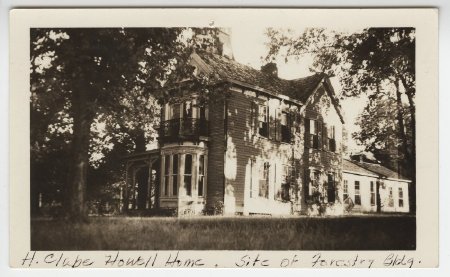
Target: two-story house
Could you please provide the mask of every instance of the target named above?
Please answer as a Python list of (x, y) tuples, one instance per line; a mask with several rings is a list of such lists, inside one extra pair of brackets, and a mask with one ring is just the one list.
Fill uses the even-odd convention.
[(196, 213), (222, 207), (225, 214), (286, 214), (317, 212), (310, 209), (314, 203), (321, 203), (334, 213), (342, 213), (342, 191), (341, 187), (342, 171), (342, 144), (343, 118), (328, 76), (320, 74), (293, 80), (285, 80), (278, 77), (276, 64), (270, 63), (258, 70), (235, 61), (232, 57), (209, 51), (193, 53), (190, 61), (198, 74), (215, 74), (218, 87), (222, 87), (221, 96), (206, 101), (192, 88), (180, 88), (169, 101), (163, 103), (159, 141), (160, 149), (131, 156), (128, 161), (127, 179), (131, 184), (125, 192), (126, 208), (131, 209), (157, 207), (161, 209), (176, 209), (179, 214)]
[(276, 64), (270, 63), (258, 70), (234, 61), (228, 35), (223, 31), (220, 50), (198, 51), (192, 54), (190, 62), (198, 75), (213, 75), (217, 92), (205, 99), (204, 94), (199, 92), (198, 87), (182, 85), (170, 91), (172, 97), (162, 104), (161, 124), (159, 139), (159, 149), (132, 155), (127, 160), (127, 185), (124, 196), (124, 209), (155, 209), (176, 211), (177, 215), (219, 212), (231, 215), (267, 214), (274, 215), (309, 214), (340, 214), (344, 213), (343, 168), (343, 135), (344, 121), (340, 106), (328, 77), (324, 74), (316, 74), (303, 78), (287, 80), (278, 77)]

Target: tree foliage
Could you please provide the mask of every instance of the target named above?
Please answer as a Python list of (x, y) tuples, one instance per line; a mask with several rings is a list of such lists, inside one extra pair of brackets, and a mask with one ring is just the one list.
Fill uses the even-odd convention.
[[(283, 55), (287, 61), (292, 58), (299, 59), (310, 54), (313, 58), (313, 63), (310, 70), (314, 72), (323, 72), (329, 75), (338, 77), (342, 88), (342, 97), (358, 96), (363, 93), (369, 96), (369, 101), (374, 103), (369, 103), (367, 109), (374, 111), (373, 107), (382, 104), (390, 104), (396, 115), (396, 136), (401, 140), (400, 151), (410, 162), (409, 166), (414, 167), (415, 159), (415, 105), (414, 101), (415, 91), (415, 30), (411, 28), (370, 28), (350, 33), (340, 32), (322, 28), (310, 28), (298, 35), (289, 30), (275, 29), (267, 29), (267, 35), (271, 41), (267, 44), (269, 48), (267, 59), (273, 59), (277, 56)], [(384, 102), (379, 99), (387, 90), (396, 101)], [(372, 150), (376, 146), (366, 144), (376, 140), (359, 140), (367, 146), (367, 150)], [(355, 136), (361, 138), (369, 134), (376, 135), (372, 132)], [(403, 99), (408, 99), (406, 106)], [(360, 122), (361, 127), (366, 123)]]
[[(100, 182), (109, 183), (121, 179), (117, 175), (122, 173), (120, 159), (124, 155), (133, 151), (142, 151), (146, 149), (146, 145), (155, 141), (155, 127), (159, 119), (159, 106), (156, 99), (170, 97), (162, 88), (190, 77), (194, 69), (188, 64), (188, 58), (193, 50), (198, 45), (195, 36), (197, 29), (175, 28), (99, 28), (79, 29), (75, 28), (55, 29), (47, 29), (40, 28), (30, 30), (31, 149), (32, 191), (42, 191), (42, 187), (54, 183), (66, 198), (64, 199), (66, 215), (76, 219), (83, 219), (86, 214), (86, 192), (89, 177), (92, 181), (89, 185)], [(203, 45), (211, 41), (202, 38)]]
[[(267, 60), (271, 60), (280, 55), (284, 56), (286, 61), (292, 58), (300, 59), (307, 55), (313, 56), (313, 63), (310, 70), (314, 72), (323, 72), (331, 76), (335, 76), (339, 79), (342, 90), (342, 97), (350, 97), (366, 94), (370, 100), (364, 112), (359, 118), (357, 123), (361, 128), (361, 132), (353, 135), (364, 146), (389, 166), (398, 165), (397, 169), (415, 182), (415, 32), (415, 28), (368, 28), (353, 32), (340, 32), (322, 28), (312, 28), (306, 29), (300, 35), (288, 30), (268, 28), (267, 33), (269, 39)], [(415, 210), (415, 200), (412, 198), (412, 210)]]

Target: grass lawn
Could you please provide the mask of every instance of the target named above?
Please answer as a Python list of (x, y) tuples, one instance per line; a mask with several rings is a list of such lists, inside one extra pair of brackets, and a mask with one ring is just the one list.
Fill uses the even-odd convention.
[(414, 250), (416, 246), (416, 219), (412, 216), (347, 216), (349, 217), (319, 218), (298, 217), (294, 218), (257, 217), (237, 217), (233, 218), (219, 217), (185, 218), (187, 219), (167, 218), (94, 217), (90, 217), (90, 223), (71, 223), (66, 221), (37, 219), (31, 220), (31, 250), (38, 250)]

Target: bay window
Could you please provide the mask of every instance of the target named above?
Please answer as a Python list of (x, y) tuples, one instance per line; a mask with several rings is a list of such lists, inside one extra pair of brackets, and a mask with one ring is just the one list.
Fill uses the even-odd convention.
[(204, 192), (205, 170), (205, 155), (199, 155), (198, 168), (198, 173), (197, 188), (198, 196), (204, 196)]
[(191, 196), (192, 194), (192, 155), (190, 154), (186, 154), (185, 157), (184, 179), (184, 186), (186, 193), (186, 195)]
[(179, 167), (178, 156), (176, 153), (172, 158), (173, 161), (172, 166), (172, 195), (175, 196), (178, 194), (178, 171)]
[[(169, 197), (186, 196), (199, 196), (201, 197), (205, 195), (206, 185), (206, 174), (207, 158), (203, 152), (194, 153), (179, 153), (163, 154), (162, 169), (164, 172), (161, 179), (161, 196)], [(183, 186), (180, 193), (179, 186)]]
[(165, 162), (164, 163), (164, 185), (163, 194), (166, 196), (170, 195), (169, 194), (170, 176), (170, 168), (171, 170), (170, 163), (170, 155), (165, 155), (164, 158)]

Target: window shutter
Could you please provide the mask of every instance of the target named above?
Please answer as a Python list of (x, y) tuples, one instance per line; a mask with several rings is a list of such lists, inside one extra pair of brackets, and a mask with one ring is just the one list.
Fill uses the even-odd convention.
[(322, 133), (322, 142), (323, 148), (324, 150), (328, 150), (328, 133), (327, 124), (325, 123), (323, 123), (322, 130), (323, 130)]
[(318, 149), (321, 149), (322, 147), (322, 122), (320, 120), (316, 120), (317, 134), (318, 145)]
[(276, 140), (276, 127), (277, 115), (276, 111), (273, 112), (276, 112), (272, 115), (271, 115), (269, 107), (269, 105), (268, 104), (267, 109), (268, 117), (267, 115), (268, 121), (268, 138), (271, 139)]
[(289, 113), (288, 114), (288, 124), (290, 132), (290, 138), (291, 142), (294, 142), (295, 140), (295, 135), (297, 130), (297, 126), (296, 113), (292, 112), (291, 112)]
[(269, 110), (267, 107), (268, 113), (267, 111), (268, 117), (267, 115), (268, 125), (268, 138), (270, 139), (274, 139), (275, 137), (275, 128), (274, 124), (275, 120), (274, 119), (270, 114)]
[(251, 134), (254, 135), (257, 133), (258, 126), (258, 104), (252, 101), (251, 104), (251, 120), (250, 118), (251, 126)]
[(309, 169), (305, 169), (304, 176), (304, 183), (303, 187), (305, 200), (309, 199), (310, 194), (309, 196), (310, 177), (310, 173), (311, 173)]
[(281, 111), (278, 107), (276, 110), (275, 126), (275, 130), (276, 138), (275, 138), (277, 141), (281, 141)]
[(306, 118), (304, 118), (305, 129), (304, 140), (305, 147), (309, 148), (311, 147), (310, 142), (310, 119)]

